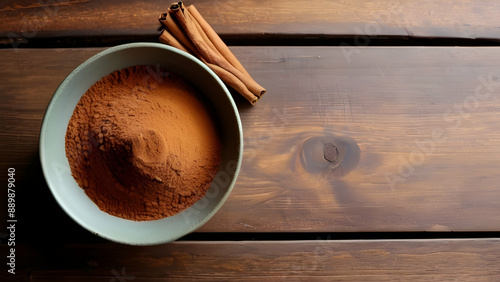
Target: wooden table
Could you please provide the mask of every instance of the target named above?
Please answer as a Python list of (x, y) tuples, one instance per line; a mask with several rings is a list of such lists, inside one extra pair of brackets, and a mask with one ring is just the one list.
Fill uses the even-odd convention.
[[(5, 259), (10, 253), (7, 213), (7, 170), (14, 167), (16, 184), (15, 275), (8, 273), (4, 262), (0, 276), (17, 281), (70, 281), (269, 280), (282, 281), (345, 280), (500, 281), (500, 91), (499, 2), (495, 1), (317, 1), (309, 3), (301, 1), (191, 1), (221, 36), (256, 80), (269, 91), (254, 107), (236, 96), (244, 131), (245, 150), (241, 172), (234, 190), (220, 211), (200, 229), (176, 242), (152, 247), (126, 246), (109, 242), (90, 233), (71, 220), (56, 203), (44, 180), (38, 155), (39, 131), (44, 112), (57, 86), (74, 68), (99, 51), (121, 43), (143, 41), (158, 42), (158, 15), (166, 10), (170, 2), (49, 0), (45, 1), (5, 1), (0, 6), (0, 143), (0, 163), (4, 187), (1, 195), (1, 254)], [(320, 170), (310, 164), (310, 146), (319, 139), (349, 150), (336, 169)]]

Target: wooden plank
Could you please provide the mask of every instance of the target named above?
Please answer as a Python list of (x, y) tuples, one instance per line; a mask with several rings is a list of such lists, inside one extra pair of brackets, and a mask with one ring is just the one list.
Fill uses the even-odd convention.
[[(199, 230), (207, 232), (278, 232), (439, 231), (498, 231), (500, 224), (500, 195), (499, 184), (500, 134), (497, 121), (500, 111), (498, 62), (500, 58), (500, 48), (375, 48), (305, 47), (236, 47), (232, 49), (257, 81), (268, 89), (268, 94), (254, 107), (237, 97), (244, 129), (245, 149), (241, 173), (231, 196), (215, 217)], [(37, 208), (50, 211), (56, 222), (72, 222), (57, 206), (46, 187), (37, 157), (37, 139), (43, 111), (57, 86), (74, 67), (102, 49), (43, 49), (39, 50), (0, 50), (0, 90), (2, 102), (0, 106), (0, 140), (1, 170), (14, 165), (19, 172), (20, 212), (25, 213), (26, 227), (35, 230), (44, 223), (44, 215), (31, 212)], [(334, 143), (340, 153), (338, 160), (342, 160), (339, 167), (327, 162), (323, 155), (323, 144)], [(360, 149), (359, 161), (354, 152), (357, 145)], [(72, 233), (61, 225), (61, 231)], [(348, 153), (342, 157), (342, 153), (347, 147)]]
[[(355, 45), (370, 45), (370, 40), (365, 35), (417, 37), (490, 38), (499, 38), (497, 29), (500, 24), (500, 20), (497, 15), (500, 10), (500, 2), (492, 0), (479, 2), (470, 0), (454, 1), (447, 0), (435, 1), (427, 0), (418, 2), (393, 0), (372, 0), (336, 1), (322, 0), (309, 4), (296, 0), (277, 0), (263, 4), (254, 1), (232, 0), (200, 0), (185, 2), (189, 4), (195, 4), (208, 21), (224, 37), (231, 34), (250, 35), (257, 35), (265, 33), (290, 34), (315, 35), (356, 36)], [(124, 36), (130, 39), (135, 37), (154, 41), (158, 34), (158, 16), (167, 9), (170, 2), (156, 1), (141, 2), (130, 0), (91, 1), (85, 0), (48, 0), (44, 1), (24, 0), (22, 1), (4, 1), (0, 6), (0, 44), (8, 45), (12, 39), (15, 47), (42, 38), (84, 38), (90, 42), (95, 42), (99, 37)]]
[[(498, 231), (500, 224), (500, 204), (498, 167), (500, 138), (496, 120), (499, 116), (500, 75), (496, 63), (500, 49), (463, 48), (377, 48), (355, 49), (329, 48), (264, 48), (238, 53), (262, 84), (267, 86), (269, 95), (255, 108), (242, 109), (246, 144), (243, 167), (235, 192), (227, 204), (203, 230), (212, 231), (227, 228), (250, 231), (307, 231), (311, 230), (340, 231), (487, 231)], [(354, 157), (344, 159), (344, 167), (331, 171), (322, 154), (322, 142), (340, 143), (341, 138), (350, 138), (361, 150), (359, 162), (350, 172), (341, 171), (357, 161)], [(318, 161), (312, 161), (311, 149), (319, 150), (314, 155)], [(304, 166), (304, 159), (311, 164)]]
[(420, 240), (329, 241), (323, 238), (313, 241), (301, 241), (177, 242), (159, 246), (145, 247), (126, 246), (115, 244), (71, 245), (36, 247), (23, 245), (18, 247), (18, 275), (29, 275), (32, 281), (109, 281), (114, 278), (118, 281), (167, 281), (176, 280), (189, 281), (199, 279), (215, 281), (290, 281), (371, 281), (375, 280), (422, 281), (498, 281), (500, 274), (498, 263), (500, 259), (500, 239)]

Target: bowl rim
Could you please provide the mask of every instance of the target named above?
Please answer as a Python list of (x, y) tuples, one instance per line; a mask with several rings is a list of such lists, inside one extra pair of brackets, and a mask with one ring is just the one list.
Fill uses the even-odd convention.
[[(101, 51), (87, 59), (74, 69), (64, 79), (58, 86), (52, 96), (44, 113), (39, 133), (39, 154), (42, 171), (47, 185), (53, 196), (58, 204), (73, 221), (88, 231), (94, 234), (113, 242), (131, 245), (155, 245), (168, 243), (176, 240), (194, 231), (202, 226), (216, 214), (228, 198), (234, 187), (240, 171), (243, 155), (244, 142), (243, 141), (243, 132), (241, 120), (237, 106), (230, 92), (220, 78), (207, 66), (197, 58), (190, 54), (168, 45), (160, 43), (146, 42), (135, 42), (113, 46)], [(84, 224), (71, 210), (53, 186), (54, 184), (48, 179), (48, 175), (53, 173), (50, 169), (46, 159), (45, 142), (47, 141), (46, 133), (48, 125), (48, 119), (55, 106), (55, 102), (64, 94), (63, 88), (73, 80), (75, 76), (93, 62), (108, 54), (119, 51), (134, 48), (160, 48), (184, 57), (195, 63), (209, 73), (211, 77), (219, 84), (225, 93), (230, 104), (237, 124), (238, 132), (237, 148), (238, 152), (234, 174), (230, 182), (227, 186), (228, 188), (214, 207), (203, 219), (195, 224), (191, 224), (182, 234), (170, 237), (164, 237), (159, 240), (154, 241), (132, 242), (111, 237), (104, 234), (98, 233), (94, 230), (88, 224)]]

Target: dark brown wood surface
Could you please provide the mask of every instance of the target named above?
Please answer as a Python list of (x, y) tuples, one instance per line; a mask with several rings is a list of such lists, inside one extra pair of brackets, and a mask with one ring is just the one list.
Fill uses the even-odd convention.
[[(365, 48), (317, 47), (233, 47), (233, 51), (257, 81), (268, 89), (268, 94), (253, 107), (248, 105), (244, 99), (236, 97), (243, 123), (245, 146), (244, 159), (240, 176), (231, 196), (214, 218), (199, 230), (208, 232), (294, 232), (439, 231), (499, 231), (500, 221), (500, 163), (500, 134), (498, 120), (500, 111), (499, 48)], [(19, 191), (25, 195), (19, 203), (29, 219), (31, 211), (44, 209), (60, 220), (69, 220), (51, 198), (39, 169), (38, 150), (38, 135), (44, 111), (57, 86), (71, 70), (101, 49), (27, 49), (23, 50), (0, 50), (0, 91), (2, 98), (0, 109), (1, 170), (16, 167)], [(336, 144), (339, 152), (348, 151), (344, 156), (339, 155), (340, 167), (331, 166), (324, 158), (323, 144)], [(355, 155), (359, 146), (359, 158)]]
[[(158, 246), (127, 246), (111, 243), (83, 229), (59, 208), (44, 180), (38, 155), (38, 137), (44, 112), (59, 83), (79, 64), (105, 48), (83, 48), (91, 46), (110, 46), (125, 42), (157, 41), (159, 33), (158, 17), (171, 3), (162, 1), (11, 0), (0, 3), (0, 49), (0, 80), (0, 166), (2, 183), (7, 183), (7, 168), (16, 168), (16, 275), (7, 274), (6, 256), (11, 252), (7, 242), (12, 235), (6, 227), (7, 193), (0, 193), (0, 253), (4, 258), (0, 272), (0, 281), (331, 281), (500, 281), (500, 228), (500, 133), (498, 122), (500, 111), (500, 47), (374, 47), (378, 45), (499, 45), (500, 2), (463, 0), (423, 1), (386, 0), (320, 1), (311, 2), (295, 1), (194, 0), (185, 3), (194, 5), (227, 43), (244, 46), (231, 48), (255, 79), (267, 89), (267, 94), (252, 108), (243, 97), (235, 96), (243, 124), (245, 148), (241, 173), (229, 199), (212, 219), (194, 233), (175, 242)], [(286, 45), (324, 45), (332, 47), (295, 47)], [(265, 44), (271, 47), (248, 47)]]
[[(295, 0), (277, 0), (269, 2), (235, 0), (197, 1), (185, 1), (186, 4), (195, 4), (215, 30), (224, 37), (231, 34), (239, 34), (243, 36), (264, 34), (312, 35), (333, 35), (344, 36), (348, 35), (358, 37), (354, 44), (363, 46), (371, 44), (364, 35), (387, 36), (426, 37), (485, 38), (499, 39), (498, 34), (500, 3), (494, 0), (482, 1), (465, 0), (459, 1), (430, 1), (377, 0), (333, 1), (323, 0), (312, 3)], [(139, 36), (150, 39), (156, 38), (158, 34), (158, 16), (167, 9), (170, 2), (160, 1), (140, 1), (126, 0), (122, 1), (56, 0), (39, 1), (31, 0), (15, 1), (3, 1), (0, 5), (0, 44), (7, 44), (11, 41), (24, 44), (46, 37), (66, 38), (69, 43), (77, 37), (82, 37), (91, 42), (95, 41), (100, 37), (124, 36), (130, 38)]]
[[(21, 281), (105, 281), (190, 281), (198, 279), (216, 281), (389, 281), (499, 281), (500, 240), (496, 239), (432, 240), (402, 240), (331, 241), (324, 238), (310, 241), (284, 241), (280, 242), (266, 241), (254, 242), (250, 241), (232, 242), (178, 242), (160, 246), (148, 247), (135, 247), (112, 244), (80, 245), (67, 245), (56, 248), (49, 246), (34, 248), (19, 247), (19, 272), (15, 275)], [(3, 254), (6, 248), (1, 248)]]

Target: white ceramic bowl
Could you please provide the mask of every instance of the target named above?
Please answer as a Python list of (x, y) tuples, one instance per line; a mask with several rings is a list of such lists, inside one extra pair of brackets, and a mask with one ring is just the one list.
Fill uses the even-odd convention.
[[(88, 230), (111, 241), (135, 245), (149, 245), (165, 243), (175, 240), (195, 230), (209, 220), (222, 205), (232, 190), (240, 168), (243, 149), (242, 128), (237, 108), (229, 92), (221, 80), (207, 67), (193, 56), (166, 45), (157, 43), (132, 43), (109, 48), (87, 60), (66, 77), (54, 94), (46, 111), (41, 129), (39, 146), (41, 163), (44, 175), (51, 192), (64, 211), (79, 224)], [(80, 97), (99, 79), (114, 71), (135, 65), (159, 65), (169, 71), (178, 73), (199, 89), (208, 99), (216, 110), (222, 134), (222, 160), (219, 171), (206, 195), (192, 206), (180, 213), (160, 220), (137, 222), (112, 216), (102, 211), (90, 200), (72, 177), (68, 161), (65, 154), (65, 134), (69, 120)]]

